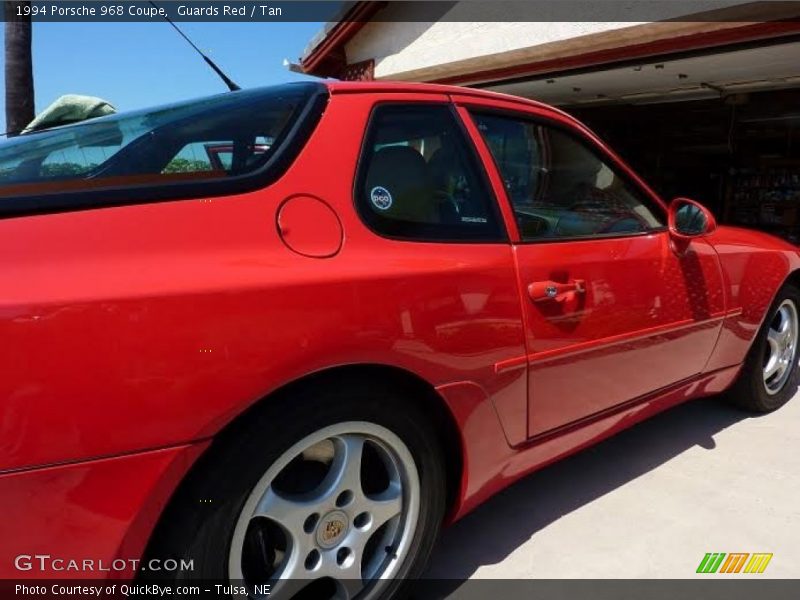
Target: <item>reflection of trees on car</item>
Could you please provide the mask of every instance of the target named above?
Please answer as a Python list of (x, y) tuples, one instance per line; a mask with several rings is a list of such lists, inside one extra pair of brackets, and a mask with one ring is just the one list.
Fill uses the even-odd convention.
[[(87, 166), (76, 163), (67, 162), (69, 163), (55, 163), (42, 165), (41, 170), (42, 177), (58, 177), (78, 175), (87, 170)], [(89, 169), (90, 169), (97, 165), (89, 165)]]
[[(45, 164), (41, 166), (41, 176), (50, 178), (75, 176), (79, 175), (87, 169), (87, 165), (81, 165), (77, 163), (68, 162), (64, 163), (57, 163)], [(0, 169), (0, 182), (12, 175), (15, 169), (12, 168), (8, 169)], [(89, 165), (90, 169), (97, 165)]]
[(204, 171), (211, 170), (208, 162), (207, 161), (182, 158), (173, 158), (161, 172), (166, 174), (173, 173), (182, 173)]

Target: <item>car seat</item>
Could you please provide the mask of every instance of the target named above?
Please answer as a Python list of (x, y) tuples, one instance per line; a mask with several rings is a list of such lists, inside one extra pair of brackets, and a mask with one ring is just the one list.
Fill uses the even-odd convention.
[[(368, 205), (374, 212), (394, 219), (424, 223), (438, 223), (436, 203), (434, 199), (434, 188), (427, 165), (421, 154), (412, 148), (405, 146), (388, 146), (377, 151), (372, 158), (366, 178), (365, 191)], [(372, 191), (376, 188), (382, 188), (389, 192), (392, 201), (387, 208), (381, 208), (372, 202)]]

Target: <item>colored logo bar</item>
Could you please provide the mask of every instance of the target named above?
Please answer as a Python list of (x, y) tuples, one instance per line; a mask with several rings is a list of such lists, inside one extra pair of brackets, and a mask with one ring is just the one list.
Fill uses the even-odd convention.
[(706, 553), (696, 570), (697, 573), (739, 573), (741, 572), (750, 574), (763, 573), (774, 555), (771, 553)]

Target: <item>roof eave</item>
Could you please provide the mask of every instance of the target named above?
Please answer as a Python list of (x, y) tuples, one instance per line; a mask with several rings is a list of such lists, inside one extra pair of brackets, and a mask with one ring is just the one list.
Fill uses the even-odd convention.
[(376, 13), (386, 5), (385, 1), (366, 0), (356, 2), (324, 36), (319, 42), (300, 62), (304, 73), (324, 77), (338, 77), (347, 65), (345, 46), (364, 26)]

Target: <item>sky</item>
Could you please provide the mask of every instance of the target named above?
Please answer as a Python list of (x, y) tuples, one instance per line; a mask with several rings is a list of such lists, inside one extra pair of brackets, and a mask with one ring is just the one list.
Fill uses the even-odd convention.
[[(218, 77), (168, 23), (64, 23), (38, 22), (33, 24), (33, 49), (35, 100), (37, 114), (61, 95), (69, 93), (97, 96), (111, 103), (120, 111), (144, 107), (221, 92), (227, 89)], [(186, 22), (177, 25), (241, 87), (246, 88), (308, 78), (288, 71), (282, 64), (284, 58), (296, 62), (311, 38), (323, 27), (323, 23), (202, 23)], [(0, 132), (5, 131), (4, 93), (0, 93)], [(2, 52), (0, 52), (0, 67), (4, 68)], [(3, 34), (0, 26), (0, 41)]]

